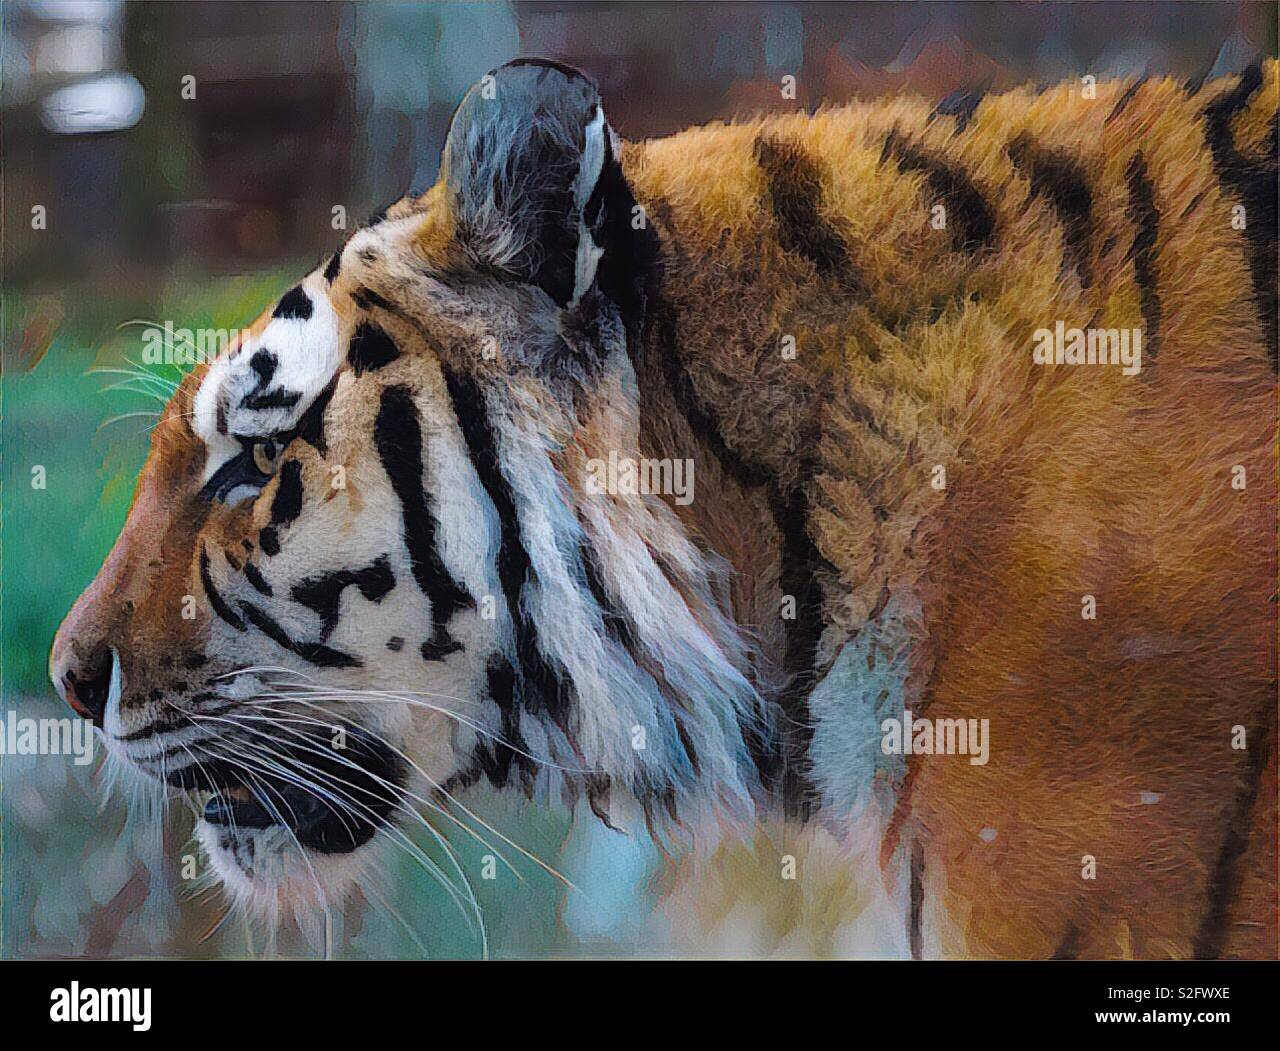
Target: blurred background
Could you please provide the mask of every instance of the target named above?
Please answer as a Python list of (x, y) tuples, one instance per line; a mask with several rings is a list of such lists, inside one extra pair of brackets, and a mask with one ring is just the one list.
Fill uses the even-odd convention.
[[(1171, 75), (1190, 81), (1238, 71), (1259, 56), (1276, 54), (1276, 3), (497, 3), (123, 2), (119, 0), (6, 0), (0, 7), (0, 149), (3, 189), (0, 579), (2, 705), (36, 716), (59, 714), (44, 674), (49, 644), (62, 615), (97, 569), (123, 521), (156, 404), (146, 384), (103, 371), (138, 361), (147, 325), (230, 330), (245, 324), (378, 208), (433, 181), (450, 115), (468, 87), (492, 67), (520, 54), (558, 58), (587, 70), (601, 86), (612, 125), (626, 138), (658, 136), (709, 120), (908, 91), (939, 99), (954, 91), (1049, 83), (1071, 76)], [(308, 954), (315, 950), (300, 939), (272, 946), (238, 922), (222, 923), (218, 895), (195, 891), (179, 870), (191, 853), (189, 814), (151, 821), (120, 790), (103, 799), (103, 776), (60, 757), (0, 756), (0, 952), (8, 956)], [(625, 837), (530, 806), (482, 798), (475, 805), (487, 820), (575, 881), (571, 892), (508, 848), (514, 869), (475, 883), (492, 956), (652, 952), (663, 936), (648, 920), (657, 852), (642, 836)], [(401, 918), (376, 901), (336, 919), (337, 956), (477, 956), (485, 949), (479, 932), (417, 860), (402, 850), (390, 858), (382, 890)], [(478, 873), (484, 848), (463, 835), (449, 836), (464, 870)], [(783, 101), (777, 83), (787, 73), (798, 78), (797, 101)], [(448, 864), (438, 845), (422, 842), (427, 860)], [(44, 467), (45, 488), (31, 486), (35, 466)]]

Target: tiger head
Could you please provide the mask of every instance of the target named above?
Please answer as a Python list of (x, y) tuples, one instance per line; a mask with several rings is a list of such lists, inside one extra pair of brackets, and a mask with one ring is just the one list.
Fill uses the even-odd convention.
[(49, 662), (55, 687), (77, 711), (96, 720), (111, 754), (152, 779), (205, 794), (197, 835), (217, 876), (235, 897), (265, 912), (303, 908), (339, 898), (368, 864), (374, 845), (476, 782), (587, 804), (607, 821), (608, 806), (634, 799), (647, 817), (680, 819), (703, 806), (748, 809), (754, 789), (750, 746), (760, 718), (744, 645), (718, 602), (718, 571), (661, 499), (588, 484), (589, 462), (639, 456), (639, 402), (629, 346), (642, 331), (653, 234), (633, 227), (635, 204), (595, 87), (578, 72), (548, 62), (518, 61), (493, 72), (465, 97), (450, 128), (438, 183), (422, 196), (403, 199), (278, 300), (226, 352), (187, 375), (158, 422), (125, 526), (103, 566), (59, 629)]

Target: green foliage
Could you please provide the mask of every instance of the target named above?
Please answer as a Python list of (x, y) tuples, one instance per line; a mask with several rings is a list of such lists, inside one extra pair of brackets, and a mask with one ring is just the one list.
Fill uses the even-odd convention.
[[(47, 685), (46, 661), (55, 630), (81, 590), (93, 579), (123, 523), (148, 446), (148, 436), (165, 391), (177, 383), (185, 370), (175, 365), (144, 365), (141, 354), (146, 326), (137, 319), (184, 328), (229, 329), (247, 325), (288, 286), (299, 266), (285, 273), (213, 279), (162, 293), (153, 304), (59, 301), (41, 297), (5, 294), (6, 344), (2, 420), (0, 424), (3, 561), (0, 577), (3, 587), (3, 671), (6, 690), (43, 691)], [(33, 468), (43, 467), (45, 489), (33, 487)], [(46, 343), (47, 348), (34, 367), (28, 367)]]

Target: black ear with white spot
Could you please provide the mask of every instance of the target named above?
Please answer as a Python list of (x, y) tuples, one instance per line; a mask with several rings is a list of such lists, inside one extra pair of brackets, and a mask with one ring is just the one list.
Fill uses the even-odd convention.
[(593, 285), (598, 285), (622, 307), (633, 291), (631, 281), (621, 278), (632, 249), (631, 210), (635, 204), (614, 153), (616, 140), (608, 127), (597, 88), (585, 75), (569, 67), (540, 60), (518, 60), (493, 71), (470, 91), (455, 114), (444, 153), (444, 178), (456, 218), (458, 239), (479, 266), (495, 269), (541, 288), (562, 307), (576, 305)]

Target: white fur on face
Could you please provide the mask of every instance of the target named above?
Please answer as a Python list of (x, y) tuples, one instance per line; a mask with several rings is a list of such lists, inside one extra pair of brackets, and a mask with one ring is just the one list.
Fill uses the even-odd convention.
[(607, 136), (610, 132), (602, 109), (597, 107), (596, 114), (585, 130), (585, 142), (580, 168), (574, 183), (575, 206), (578, 213), (578, 241), (575, 265), (575, 285), (569, 306), (574, 308), (593, 282), (604, 249), (596, 244), (586, 222), (584, 212), (599, 180), (605, 159)]
[[(222, 356), (212, 364), (196, 394), (193, 406), (193, 428), (209, 449), (202, 480), (207, 481), (224, 463), (243, 449), (236, 437), (268, 436), (285, 432), (295, 427), (315, 397), (327, 386), (343, 360), (345, 341), (322, 275), (312, 274), (300, 287), (310, 304), (310, 317), (274, 317), (260, 334), (247, 337), (235, 353)], [(253, 364), (270, 361), (270, 377), (265, 382)]]
[(301, 849), (290, 830), (276, 824), (262, 830), (216, 826), (200, 819), (194, 832), (209, 861), (213, 874), (234, 905), (274, 927), (287, 920), (303, 926), (315, 914), (340, 905), (353, 886), (374, 866), (380, 847), (377, 838), (350, 853), (327, 855)]

